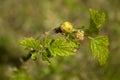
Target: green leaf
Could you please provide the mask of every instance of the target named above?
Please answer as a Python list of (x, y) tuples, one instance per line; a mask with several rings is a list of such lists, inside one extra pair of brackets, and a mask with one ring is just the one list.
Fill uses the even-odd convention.
[(105, 20), (105, 13), (96, 11), (97, 10), (89, 9), (90, 17), (90, 25), (89, 29), (91, 33), (98, 34), (99, 33), (99, 29), (100, 29), (102, 24)]
[(48, 38), (47, 37), (45, 38), (41, 41), (41, 43), (45, 49), (46, 48), (49, 47), (53, 40), (54, 39)]
[(108, 57), (108, 52), (109, 54), (108, 49), (109, 44), (108, 37), (104, 36), (99, 36), (95, 38), (90, 38), (91, 40), (91, 48), (94, 58), (98, 59), (98, 60), (100, 64), (101, 65), (105, 64)]
[(63, 38), (59, 38), (57, 39), (53, 42), (52, 43), (49, 48), (48, 48), (51, 54), (51, 55), (56, 56), (57, 55), (62, 56), (66, 56), (73, 55), (75, 52), (75, 48), (77, 44), (75, 44), (75, 43), (71, 41), (67, 41), (67, 40)]
[(47, 61), (50, 65), (51, 61), (49, 59), (48, 55), (47, 57), (48, 53), (44, 50), (42, 53), (42, 60), (45, 61)]
[(32, 38), (25, 38), (24, 40), (20, 41), (20, 45), (27, 47), (25, 48), (30, 48), (31, 49), (32, 48), (34, 50), (39, 50), (40, 45), (40, 41), (38, 40), (36, 40)]

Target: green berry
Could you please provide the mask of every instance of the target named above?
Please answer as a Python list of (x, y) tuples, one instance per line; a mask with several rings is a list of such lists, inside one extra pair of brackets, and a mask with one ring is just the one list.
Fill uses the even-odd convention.
[(69, 22), (65, 22), (61, 24), (60, 28), (62, 32), (67, 32), (68, 33), (72, 32), (73, 28), (73, 25)]

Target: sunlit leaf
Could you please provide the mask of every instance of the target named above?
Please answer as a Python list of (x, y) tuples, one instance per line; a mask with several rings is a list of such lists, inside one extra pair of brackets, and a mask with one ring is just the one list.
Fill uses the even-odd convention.
[(45, 48), (49, 47), (52, 42), (54, 39), (48, 38), (47, 37), (45, 38), (41, 41), (41, 43), (44, 47)]
[(108, 52), (109, 54), (108, 49), (109, 44), (108, 37), (104, 36), (100, 36), (95, 38), (90, 38), (91, 40), (91, 48), (94, 58), (98, 59), (98, 60), (100, 64), (101, 65), (105, 64), (108, 57)]
[(32, 48), (34, 50), (39, 50), (40, 45), (40, 41), (38, 40), (36, 40), (32, 38), (26, 38), (20, 42), (20, 45), (25, 46), (27, 48)]
[(66, 39), (62, 38), (59, 38), (55, 40), (48, 49), (49, 49), (49, 50), (53, 56), (59, 55), (60, 56), (67, 56), (72, 55), (76, 52), (75, 51), (76, 44), (72, 42), (70, 42), (68, 41), (67, 43)]
[(90, 25), (89, 29), (91, 33), (98, 34), (99, 33), (99, 29), (100, 29), (102, 24), (105, 20), (105, 13), (99, 12), (95, 10), (91, 9), (89, 9), (90, 17)]

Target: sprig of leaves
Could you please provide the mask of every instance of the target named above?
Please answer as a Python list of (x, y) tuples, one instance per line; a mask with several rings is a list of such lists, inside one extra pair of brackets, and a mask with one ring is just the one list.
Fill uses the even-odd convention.
[[(108, 57), (109, 51), (108, 49), (109, 45), (109, 41), (107, 36), (98, 36), (94, 38), (90, 37), (88, 38), (91, 40), (90, 45), (92, 52), (92, 53), (94, 57), (95, 58), (99, 61), (100, 65), (104, 65), (106, 62)], [(88, 35), (91, 35), (91, 37), (94, 33), (94, 35), (98, 35), (99, 32), (101, 27), (103, 26), (101, 26), (105, 20), (105, 13), (96, 11), (97, 10), (89, 9), (90, 17), (90, 23), (88, 31)]]
[[(33, 53), (31, 57), (34, 61), (35, 60), (37, 55), (36, 54), (38, 53), (42, 55), (42, 60), (48, 61), (50, 64), (49, 58), (57, 56), (66, 56), (73, 55), (75, 52), (78, 46), (79, 45), (74, 42), (69, 40), (68, 42), (68, 40), (64, 38), (60, 38), (56, 39), (48, 38), (47, 37), (42, 40), (43, 41), (32, 39), (34, 38), (27, 38), (21, 41), (20, 44), (23, 46), (25, 46), (25, 48), (31, 48), (29, 49), (33, 48), (31, 49), (36, 51), (34, 52)], [(40, 46), (42, 46), (43, 49), (40, 49)], [(40, 43), (41, 41), (41, 44)]]
[[(89, 10), (90, 14), (90, 24), (88, 29), (84, 28), (77, 28), (79, 29), (74, 28), (72, 24), (69, 22), (65, 22), (60, 25), (60, 27), (54, 29), (53, 31), (55, 30), (56, 34), (59, 33), (60, 33), (65, 37), (59, 37), (61, 38), (54, 39), (48, 36), (43, 37), (41, 40), (37, 40), (32, 38), (26, 38), (20, 42), (20, 45), (25, 46), (25, 48), (27, 48), (31, 50), (35, 50), (31, 56), (33, 60), (35, 60), (37, 55), (37, 53), (41, 55), (41, 59), (49, 62), (50, 64), (50, 60), (49, 59), (56, 56), (67, 56), (75, 54), (75, 53), (80, 45), (80, 43), (83, 39), (84, 41), (84, 37), (87, 37), (91, 40), (90, 44), (93, 56), (99, 61), (100, 65), (102, 65), (106, 63), (108, 57), (109, 51), (108, 49), (109, 45), (109, 41), (107, 36), (96, 36), (95, 38), (89, 37), (94, 35), (92, 34), (98, 35), (99, 32), (102, 24), (105, 20), (105, 14), (101, 12), (96, 11), (96, 10), (91, 9)], [(86, 35), (84, 36), (84, 34), (88, 34)]]

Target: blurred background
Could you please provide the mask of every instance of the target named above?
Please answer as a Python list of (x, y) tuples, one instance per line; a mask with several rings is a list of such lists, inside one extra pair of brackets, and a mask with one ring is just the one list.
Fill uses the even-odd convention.
[[(99, 66), (99, 65), (97, 61), (93, 59), (92, 54), (89, 47), (89, 42), (83, 42), (78, 53), (72, 56), (66, 57), (57, 57), (51, 60), (53, 65), (49, 65), (45, 62), (40, 59), (36, 61), (28, 60), (24, 65), (27, 69), (24, 74), (24, 71), (19, 74), (23, 74), (24, 78), (26, 74), (30, 76), (29, 77), (33, 80), (120, 80), (120, 53), (120, 37), (119, 39), (120, 33), (120, 0), (0, 0), (0, 80), (9, 80), (14, 74), (13, 68), (12, 64), (17, 64), (17, 60), (19, 56), (28, 54), (27, 53), (19, 44), (19, 41), (23, 39), (25, 37), (35, 37), (44, 32), (52, 29), (58, 26), (63, 22), (66, 21), (70, 21), (75, 27), (88, 26), (89, 24), (89, 8), (91, 8), (105, 12), (106, 16), (106, 20), (104, 24), (103, 25), (101, 34), (108, 35), (110, 40), (110, 48), (109, 46), (110, 52), (109, 57), (107, 63), (103, 66)], [(25, 80), (23, 79), (18, 79), (21, 80)]]

